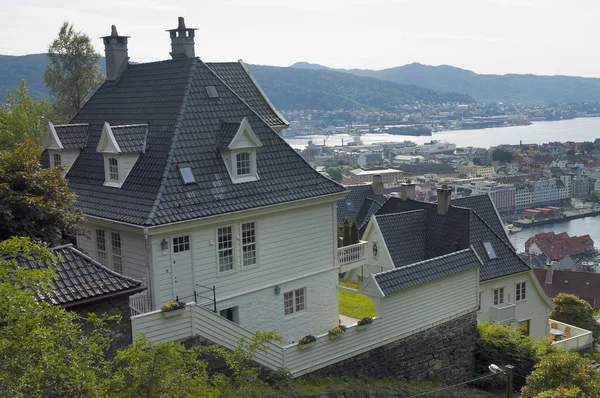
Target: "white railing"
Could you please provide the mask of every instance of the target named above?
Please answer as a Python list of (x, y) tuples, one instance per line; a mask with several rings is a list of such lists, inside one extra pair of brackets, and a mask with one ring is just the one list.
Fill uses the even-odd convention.
[(360, 241), (359, 243), (338, 248), (338, 266), (342, 267), (350, 265), (354, 265), (356, 267), (360, 266), (364, 262), (365, 258), (365, 246), (369, 243), (366, 241)]
[[(551, 343), (556, 347), (560, 347), (567, 351), (579, 351), (591, 347), (593, 342), (593, 337), (592, 332), (585, 329), (580, 328), (561, 322), (555, 320), (549, 319), (549, 321), (553, 328), (561, 330), (565, 333), (562, 339)], [(570, 328), (569, 332), (571, 337), (567, 337), (567, 328)]]
[(495, 305), (491, 306), (490, 311), (490, 321), (495, 322), (506, 322), (515, 319), (515, 305), (511, 303), (502, 303), (504, 304)]
[(129, 305), (131, 312), (131, 316), (135, 316), (149, 312), (151, 309), (149, 297), (146, 291), (144, 291), (131, 296), (130, 295), (129, 301)]

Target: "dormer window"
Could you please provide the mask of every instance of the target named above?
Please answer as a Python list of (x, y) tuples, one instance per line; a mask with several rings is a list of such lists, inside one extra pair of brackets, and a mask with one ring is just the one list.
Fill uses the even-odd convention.
[(250, 152), (237, 153), (236, 158), (237, 172), (237, 176), (245, 176), (250, 175), (251, 171), (251, 156)]
[(245, 117), (240, 123), (222, 123), (218, 143), (218, 147), (229, 175), (233, 183), (244, 183), (259, 180), (257, 164), (257, 148), (262, 147), (262, 143), (253, 131), (248, 121)]
[(129, 174), (134, 167), (140, 155), (145, 152), (148, 129), (148, 124), (128, 125), (120, 125), (112, 126), (105, 122), (96, 150), (104, 155), (104, 159), (105, 179), (104, 186), (119, 188), (124, 184)]
[(62, 163), (61, 155), (57, 153), (54, 153), (53, 156), (53, 166), (55, 167), (61, 165)]
[(113, 181), (119, 181), (119, 172), (118, 161), (116, 158), (112, 157), (108, 159), (109, 171), (109, 179)]

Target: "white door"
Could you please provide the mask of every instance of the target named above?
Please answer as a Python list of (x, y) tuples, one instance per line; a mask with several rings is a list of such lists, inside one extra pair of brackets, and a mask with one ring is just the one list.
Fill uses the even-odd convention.
[(188, 302), (194, 301), (194, 282), (192, 265), (190, 236), (187, 235), (174, 237), (171, 240), (172, 253), (171, 253), (173, 277), (173, 299), (179, 298), (179, 301)]

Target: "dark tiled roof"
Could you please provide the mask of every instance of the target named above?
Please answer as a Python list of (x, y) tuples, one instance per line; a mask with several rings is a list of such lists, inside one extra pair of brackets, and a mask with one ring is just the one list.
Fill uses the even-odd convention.
[(89, 128), (89, 124), (70, 124), (68, 125), (55, 125), (54, 128), (62, 145), (64, 149), (83, 149), (86, 143), (87, 139), (87, 135)]
[[(411, 200), (402, 200), (398, 198), (389, 198), (382, 208), (376, 213), (376, 217), (383, 214), (390, 214), (420, 209), (426, 210), (425, 241), (425, 259), (430, 259), (470, 247), (473, 247), (483, 262), (480, 272), (480, 280), (485, 281), (528, 271), (530, 267), (519, 257), (510, 243), (505, 242), (502, 235), (498, 234), (493, 228), (489, 226), (479, 214), (471, 209), (458, 207), (453, 204), (445, 215), (438, 215), (437, 210), (437, 204), (423, 202)], [(490, 242), (497, 256), (494, 260), (488, 257), (484, 242)]]
[(241, 60), (237, 62), (206, 63), (206, 65), (215, 72), (217, 76), (223, 80), (232, 90), (240, 96), (242, 100), (248, 104), (270, 127), (284, 127), (290, 125), (276, 110), (262, 91), (258, 83), (244, 66)]
[(223, 122), (225, 123), (221, 123), (217, 140), (217, 148), (224, 149), (228, 148), (239, 129), (241, 124), (240, 122), (234, 123), (229, 123)]
[(387, 295), (422, 284), (465, 271), (480, 266), (481, 264), (474, 251), (470, 248), (449, 254), (398, 268), (372, 275), (386, 296)]
[(503, 240), (510, 245), (512, 245), (508, 237), (491, 198), (487, 193), (485, 194), (466, 197), (455, 199), (450, 202), (455, 206), (468, 208), (476, 212), (496, 233)]
[(395, 268), (422, 261), (425, 259), (425, 237), (426, 215), (425, 210), (415, 210), (411, 211), (376, 216), (376, 220), (393, 262)]
[[(159, 225), (345, 192), (343, 187), (322, 176), (311, 167), (245, 103), (234, 93), (200, 60), (186, 58), (152, 63), (129, 65), (117, 82), (102, 85), (73, 119), (72, 123), (90, 123), (87, 145), (69, 171), (69, 187), (78, 194), (77, 206), (87, 215), (140, 225)], [(104, 187), (104, 155), (95, 151), (105, 121), (112, 125), (148, 124), (146, 151), (139, 158), (121, 188)], [(258, 181), (233, 184), (217, 148), (222, 123), (240, 123), (245, 117), (264, 146), (256, 149)], [(191, 167), (196, 182), (183, 185), (177, 165), (185, 163)], [(205, 86), (215, 86), (219, 94), (219, 98), (209, 98)]]
[[(365, 202), (368, 198), (382, 204), (386, 203), (386, 198), (382, 195), (375, 195), (373, 191), (372, 185), (354, 185), (346, 186), (349, 192), (347, 196), (343, 199), (338, 200), (337, 205), (337, 217), (338, 225), (342, 225), (346, 217), (351, 224), (353, 220), (357, 220), (357, 224), (361, 225), (364, 218), (362, 220), (358, 219), (360, 213), (362, 217), (366, 217), (373, 202)], [(364, 204), (367, 203), (367, 207), (363, 209)]]
[[(47, 300), (54, 304), (72, 306), (83, 300), (100, 300), (107, 296), (113, 297), (119, 294), (130, 295), (142, 290), (142, 282), (119, 274), (107, 268), (75, 249), (70, 245), (50, 249), (59, 259), (55, 264), (57, 277), (53, 282), (53, 295), (48, 298), (40, 296), (40, 299)], [(21, 257), (16, 257), (20, 266), (30, 269), (47, 269), (47, 264), (38, 262)]]
[(378, 200), (370, 198), (366, 198), (356, 218), (357, 223), (359, 226), (360, 235), (361, 237), (372, 215), (373, 215), (380, 209), (384, 202), (379, 202)]
[(135, 125), (110, 126), (119, 147), (123, 153), (141, 153), (145, 152), (146, 141), (148, 130), (148, 124), (139, 124)]

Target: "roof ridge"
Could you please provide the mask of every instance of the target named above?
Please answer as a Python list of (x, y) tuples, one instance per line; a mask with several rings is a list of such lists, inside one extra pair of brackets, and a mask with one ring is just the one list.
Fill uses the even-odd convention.
[(424, 209), (413, 209), (415, 210), (401, 211), (397, 211), (393, 213), (389, 213), (377, 215), (375, 213), (374, 215), (376, 218), (390, 216), (400, 215), (410, 213), (422, 212), (426, 212), (426, 210)]
[(173, 144), (180, 131), (180, 127), (181, 121), (185, 113), (188, 98), (197, 65), (198, 58), (194, 58), (189, 71), (187, 85), (183, 97), (180, 109), (171, 138), (168, 155), (165, 163), (160, 185), (156, 197), (144, 224), (145, 225), (152, 225), (154, 216), (162, 200), (162, 198), (166, 188), (166, 181), (168, 177), (169, 169), (173, 156), (174, 148)]
[(473, 252), (479, 261), (480, 261), (473, 248), (470, 245), (468, 248), (449, 253), (444, 255), (435, 257), (406, 265), (377, 273), (374, 275), (380, 275), (390, 273), (399, 270), (407, 269), (412, 267), (431, 262), (446, 258), (469, 251)]

